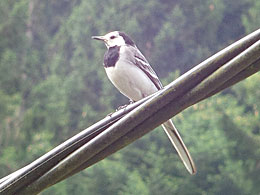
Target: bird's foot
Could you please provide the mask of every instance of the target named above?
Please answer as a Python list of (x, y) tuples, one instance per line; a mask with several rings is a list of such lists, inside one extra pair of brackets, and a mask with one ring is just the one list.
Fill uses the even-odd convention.
[(134, 101), (133, 100), (129, 100), (129, 105), (134, 103)]
[(122, 109), (125, 109), (128, 105), (127, 103), (126, 105), (120, 106), (115, 110), (118, 111)]
[(107, 117), (111, 117), (114, 113), (115, 112), (110, 112), (112, 113), (107, 114)]
[(134, 101), (133, 100), (129, 100), (129, 104), (123, 105), (124, 106), (120, 106), (115, 110), (118, 111), (122, 109), (124, 109), (129, 105), (134, 103)]

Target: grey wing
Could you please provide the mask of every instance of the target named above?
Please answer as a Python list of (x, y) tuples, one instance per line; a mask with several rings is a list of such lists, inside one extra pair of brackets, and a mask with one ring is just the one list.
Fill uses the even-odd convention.
[(163, 87), (158, 77), (155, 72), (150, 65), (146, 59), (138, 49), (134, 47), (131, 48), (134, 50), (135, 65), (137, 65), (151, 80), (154, 84), (158, 90), (162, 89)]

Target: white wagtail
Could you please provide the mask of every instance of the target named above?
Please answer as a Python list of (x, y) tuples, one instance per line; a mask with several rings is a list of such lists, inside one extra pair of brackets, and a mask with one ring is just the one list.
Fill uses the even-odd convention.
[[(131, 38), (123, 32), (114, 31), (102, 36), (94, 36), (91, 38), (98, 40), (103, 40), (108, 49), (104, 56), (104, 64), (105, 70), (109, 79), (120, 92), (127, 97), (132, 101), (137, 101), (149, 95), (150, 95), (163, 88), (162, 84), (154, 71), (146, 59), (139, 50)], [(184, 164), (188, 171), (192, 174), (196, 173), (196, 169), (193, 161), (188, 151), (177, 130), (171, 120), (169, 120), (161, 125), (162, 126), (172, 143)]]

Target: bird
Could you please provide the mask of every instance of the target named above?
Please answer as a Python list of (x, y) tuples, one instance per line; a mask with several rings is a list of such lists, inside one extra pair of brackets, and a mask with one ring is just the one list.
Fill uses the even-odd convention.
[[(104, 60), (103, 64), (107, 75), (109, 79), (116, 88), (125, 96), (129, 98), (130, 102), (135, 102), (160, 90), (163, 89), (163, 86), (155, 72), (144, 56), (138, 48), (132, 38), (124, 32), (120, 31), (112, 31), (103, 36), (92, 36), (93, 39), (103, 41), (107, 48), (107, 50), (104, 55)], [(196, 169), (195, 164), (177, 129), (174, 125), (171, 119), (170, 119), (162, 124), (163, 128), (177, 152), (184, 165), (190, 174), (196, 174)]]

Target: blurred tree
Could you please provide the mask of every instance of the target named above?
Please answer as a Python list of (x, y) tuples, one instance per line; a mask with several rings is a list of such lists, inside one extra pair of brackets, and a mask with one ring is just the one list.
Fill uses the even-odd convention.
[(259, 9), (260, 7), (260, 2), (256, 0), (247, 0), (249, 6), (248, 7), (247, 12), (245, 12), (242, 16), (242, 24), (243, 24), (245, 28), (247, 33), (251, 32), (259, 28), (260, 24), (260, 22), (258, 18), (260, 17)]

